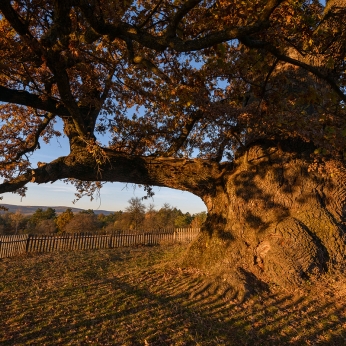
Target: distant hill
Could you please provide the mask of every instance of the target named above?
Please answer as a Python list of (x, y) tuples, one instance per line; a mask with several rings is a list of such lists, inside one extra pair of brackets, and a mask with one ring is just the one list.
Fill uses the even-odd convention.
[[(4, 204), (0, 202), (0, 205), (5, 207), (8, 208), (8, 212), (14, 212), (19, 211), (24, 215), (30, 215), (34, 213), (39, 207), (43, 210), (45, 210), (50, 207), (51, 208), (55, 209), (56, 213), (59, 214), (65, 211), (69, 207), (61, 206), (28, 206), (16, 205)], [(94, 210), (95, 215), (96, 214), (101, 214), (107, 215), (111, 213), (113, 213), (112, 212), (104, 210)], [(85, 209), (75, 208), (71, 208), (74, 213), (77, 213), (82, 211)], [(0, 213), (4, 213), (4, 211), (0, 211)]]

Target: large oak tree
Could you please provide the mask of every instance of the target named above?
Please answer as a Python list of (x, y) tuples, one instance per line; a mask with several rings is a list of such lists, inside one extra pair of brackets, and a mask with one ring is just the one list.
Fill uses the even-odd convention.
[[(345, 82), (346, 13), (344, 0), (330, 0), (325, 7), (316, 0), (57, 0), (0, 0), (0, 127), (1, 176), (0, 193), (13, 192), (24, 193), (27, 182), (46, 183), (65, 178), (73, 181), (81, 192), (92, 191), (104, 181), (128, 182), (145, 185), (150, 195), (150, 186), (162, 186), (189, 191), (201, 198), (207, 206), (208, 216), (201, 237), (191, 248), (188, 256), (190, 263), (207, 269), (216, 268), (225, 280), (242, 287), (259, 280), (288, 286), (299, 284), (304, 278), (327, 271), (330, 267), (344, 261), (346, 220), (346, 190), (345, 149), (346, 139)], [(61, 119), (70, 144), (70, 154), (32, 168), (29, 155), (40, 148), (40, 144), (62, 134), (56, 129), (57, 119)], [(99, 139), (106, 134), (112, 137), (107, 145), (101, 145)]]

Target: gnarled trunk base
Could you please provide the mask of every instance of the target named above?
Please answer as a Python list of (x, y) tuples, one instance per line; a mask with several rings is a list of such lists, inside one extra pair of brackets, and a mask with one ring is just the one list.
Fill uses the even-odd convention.
[(214, 272), (223, 280), (230, 281), (236, 288), (241, 287), (252, 286), (256, 283), (276, 284), (290, 289), (298, 286), (308, 277), (326, 272), (333, 266), (344, 263), (345, 256), (346, 186), (346, 173), (342, 167), (333, 176), (327, 171), (323, 174), (309, 171), (311, 147), (301, 144), (287, 142), (278, 147), (264, 143), (253, 146), (244, 157), (238, 159), (234, 170), (221, 177), (214, 192), (203, 197), (208, 209), (208, 217), (202, 234), (189, 250), (186, 262), (210, 272)]

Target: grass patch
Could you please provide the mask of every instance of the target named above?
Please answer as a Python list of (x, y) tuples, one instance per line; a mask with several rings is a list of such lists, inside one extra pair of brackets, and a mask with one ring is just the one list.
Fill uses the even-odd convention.
[(0, 260), (0, 345), (180, 345), (346, 345), (346, 279), (333, 277), (309, 285), (304, 292), (292, 294), (278, 290), (252, 297), (240, 304), (232, 300), (221, 290), (210, 291), (203, 276), (196, 272), (181, 270), (174, 264), (186, 247), (177, 246), (50, 253)]

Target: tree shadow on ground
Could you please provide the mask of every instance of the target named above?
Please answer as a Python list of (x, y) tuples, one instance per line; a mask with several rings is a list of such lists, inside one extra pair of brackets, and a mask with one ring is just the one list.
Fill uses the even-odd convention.
[[(57, 274), (52, 267), (51, 278), (53, 282), (43, 281), (38, 289), (16, 295), (16, 300), (5, 302), (6, 295), (2, 294), (0, 315), (2, 322), (0, 329), (0, 340), (3, 345), (47, 344), (52, 345), (85, 344), (102, 345), (293, 345), (345, 345), (346, 341), (346, 282), (335, 283), (337, 290), (330, 286), (321, 293), (322, 287), (312, 287), (309, 294), (292, 294), (279, 291), (252, 296), (241, 304), (232, 299), (232, 293), (226, 285), (212, 283), (196, 273), (177, 269), (163, 270), (154, 266), (132, 272), (118, 273), (103, 268), (92, 279), (90, 269), (84, 269), (63, 287), (57, 287), (53, 284)], [(17, 312), (13, 313), (13, 307), (17, 305)]]

